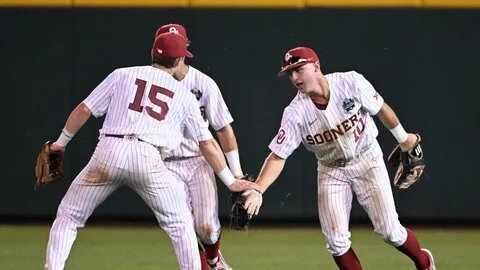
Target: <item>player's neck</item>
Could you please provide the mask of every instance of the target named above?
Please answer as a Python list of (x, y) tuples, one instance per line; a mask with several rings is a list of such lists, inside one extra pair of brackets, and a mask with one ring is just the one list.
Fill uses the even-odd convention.
[(152, 66), (159, 69), (164, 71), (173, 76), (174, 76), (174, 74), (176, 70), (176, 68), (174, 68), (170, 69), (160, 65), (156, 63), (153, 63)]
[(322, 76), (323, 77), (319, 77), (317, 87), (311, 92), (308, 95), (312, 100), (314, 103), (319, 104), (328, 104), (330, 96), (330, 91), (328, 81)]
[(177, 71), (175, 72), (174, 77), (176, 80), (181, 81), (184, 79), (188, 72), (189, 68), (189, 66), (183, 62), (181, 63), (180, 63)]

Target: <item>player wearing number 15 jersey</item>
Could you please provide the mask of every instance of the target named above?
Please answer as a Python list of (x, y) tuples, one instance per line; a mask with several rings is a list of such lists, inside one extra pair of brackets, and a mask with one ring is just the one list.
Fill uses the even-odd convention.
[(72, 111), (61, 134), (55, 143), (51, 145), (50, 150), (63, 152), (68, 142), (93, 114), (96, 118), (105, 115), (104, 123), (101, 130), (98, 144), (89, 162), (71, 184), (58, 209), (57, 216), (51, 228), (47, 249), (45, 268), (50, 270), (63, 269), (77, 234), (77, 229), (85, 226), (87, 220), (97, 206), (103, 202), (109, 195), (121, 186), (127, 186), (134, 190), (154, 212), (160, 226), (166, 231), (172, 242), (180, 268), (186, 270), (197, 270), (201, 267), (194, 228), (184, 182), (177, 178), (168, 170), (163, 162), (163, 152), (167, 149), (178, 147), (183, 137), (183, 131), (191, 139), (199, 143), (200, 150), (219, 177), (232, 191), (245, 189), (252, 186), (248, 181), (236, 180), (226, 165), (225, 158), (200, 115), (196, 100), (173, 76), (181, 59), (193, 56), (187, 49), (187, 42), (183, 36), (173, 33), (164, 33), (155, 39), (152, 50), (152, 66), (143, 66), (117, 69), (95, 88), (89, 96)]

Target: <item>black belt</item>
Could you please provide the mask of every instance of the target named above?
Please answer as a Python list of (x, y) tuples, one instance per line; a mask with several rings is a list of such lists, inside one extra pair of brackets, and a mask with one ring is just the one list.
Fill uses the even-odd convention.
[(137, 140), (141, 142), (145, 142), (145, 141), (139, 138), (135, 135), (125, 135), (109, 134), (104, 134), (105, 137), (123, 138), (125, 138), (129, 140)]
[(186, 156), (182, 157), (174, 156), (170, 156), (172, 157), (167, 157), (163, 160), (166, 162), (173, 161), (179, 161), (188, 159), (197, 157), (199, 156)]

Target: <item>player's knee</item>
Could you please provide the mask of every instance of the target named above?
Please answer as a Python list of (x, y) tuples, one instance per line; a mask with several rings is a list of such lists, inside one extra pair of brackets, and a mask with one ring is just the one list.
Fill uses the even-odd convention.
[(87, 218), (78, 211), (60, 205), (57, 212), (56, 219), (58, 221), (74, 223), (77, 227), (84, 227)]
[(387, 243), (396, 247), (400, 246), (401, 245), (405, 242), (407, 235), (405, 228), (402, 226), (395, 226), (397, 227), (392, 226), (391, 229), (387, 230), (375, 230), (375, 233), (380, 236), (381, 239)]

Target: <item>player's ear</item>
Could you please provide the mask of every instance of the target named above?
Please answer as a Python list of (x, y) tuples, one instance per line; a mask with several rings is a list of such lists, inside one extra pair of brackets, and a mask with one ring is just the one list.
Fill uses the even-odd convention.
[(315, 72), (320, 71), (320, 65), (319, 61), (316, 61), (314, 64), (315, 68)]

